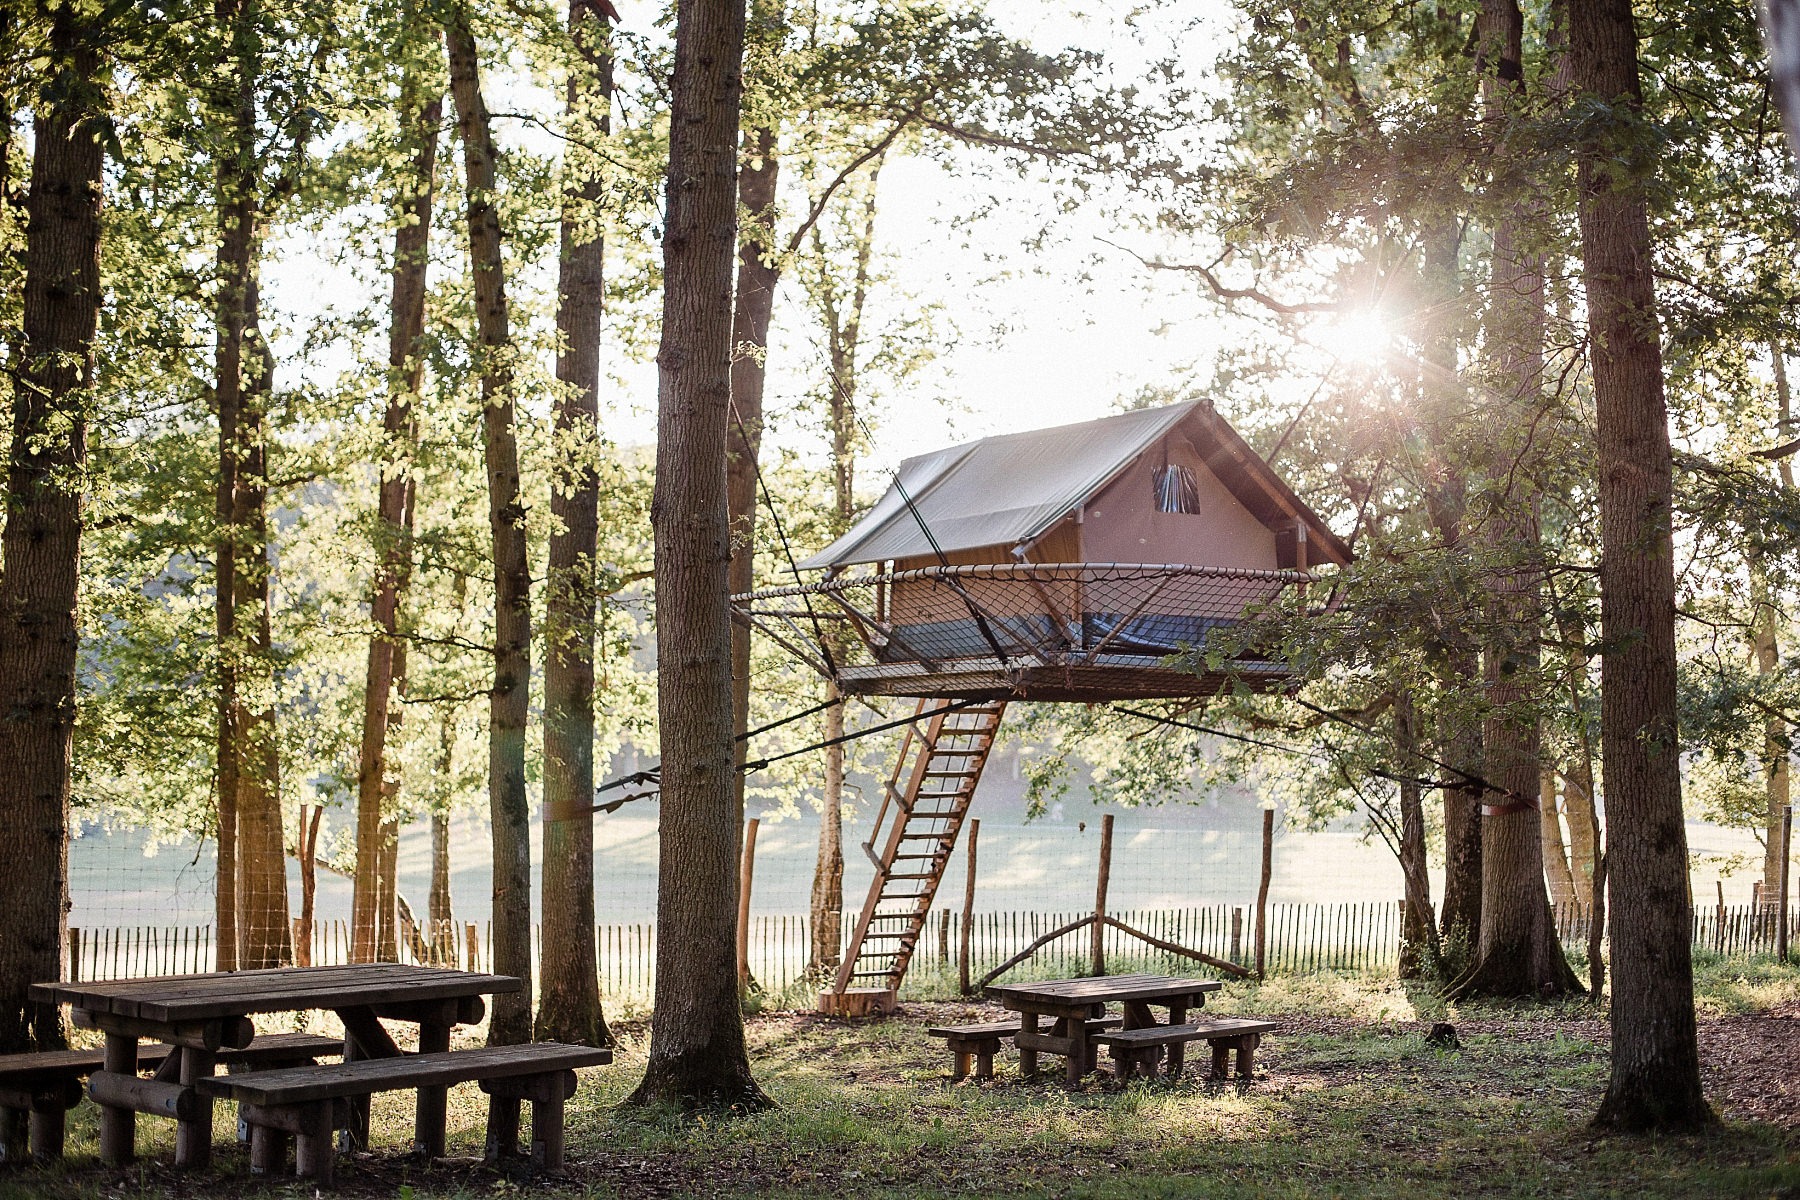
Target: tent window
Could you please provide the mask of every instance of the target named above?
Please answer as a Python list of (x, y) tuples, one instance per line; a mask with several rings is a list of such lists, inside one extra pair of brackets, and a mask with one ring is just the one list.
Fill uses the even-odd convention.
[(1191, 469), (1176, 464), (1160, 467), (1154, 474), (1153, 481), (1156, 512), (1196, 514), (1200, 511), (1197, 485), (1194, 473)]

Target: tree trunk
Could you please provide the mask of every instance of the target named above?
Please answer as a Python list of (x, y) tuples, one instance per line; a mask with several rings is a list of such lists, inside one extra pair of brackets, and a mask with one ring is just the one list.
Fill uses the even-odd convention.
[(1576, 901), (1585, 908), (1591, 907), (1593, 882), (1596, 868), (1598, 826), (1591, 787), (1592, 769), (1581, 754), (1565, 764), (1561, 773), (1563, 815), (1566, 820), (1568, 831), (1569, 864)]
[(664, 304), (659, 364), (659, 420), (652, 518), (655, 540), (662, 805), (658, 891), (659, 955), (650, 1051), (645, 1077), (631, 1097), (634, 1103), (674, 1102), (689, 1107), (763, 1107), (769, 1103), (750, 1074), (738, 997), (735, 956), (738, 847), (742, 810), (736, 794), (732, 652), (728, 598), (731, 539), (726, 483), (728, 411), (731, 399), (732, 281), (736, 208), (735, 169), (744, 29), (743, 0), (680, 0), (678, 7), (664, 246)]
[[(216, 613), (220, 661), (220, 737), (221, 883), (231, 877), (234, 903), (229, 932), (221, 912), (220, 953), (222, 967), (229, 938), (231, 964), (238, 969), (277, 966), (291, 959), (274, 690), (268, 572), (266, 412), (272, 384), (272, 358), (260, 333), (260, 187), (256, 101), (260, 75), (260, 15), (253, 0), (224, 0), (216, 12), (230, 27), (232, 44), (227, 138), (217, 171), (219, 235), (215, 394), (220, 424), (220, 470)], [(225, 825), (234, 832), (227, 876)]]
[[(807, 974), (822, 980), (836, 972), (842, 950), (843, 879), (842, 816), (845, 757), (843, 745), (831, 745), (825, 749), (825, 768), (821, 797), (818, 847), (810, 898), (811, 942)], [(825, 741), (842, 737), (845, 728), (843, 703), (834, 703), (825, 713)], [(842, 699), (835, 684), (827, 682), (827, 700), (836, 701)]]
[(1395, 710), (1396, 730), (1404, 779), (1399, 786), (1401, 825), (1399, 855), (1403, 876), (1405, 906), (1398, 974), (1402, 979), (1417, 979), (1438, 967), (1441, 957), (1431, 898), (1421, 787), (1410, 779), (1420, 758), (1416, 726), (1416, 713), (1410, 696), (1403, 692), (1397, 698)]
[[(1458, 376), (1459, 338), (1449, 316), (1458, 308), (1461, 223), (1452, 216), (1426, 234), (1424, 255), (1425, 282), (1436, 315), (1425, 330), (1420, 404), (1435, 415), (1434, 426), (1441, 426), (1462, 402), (1463, 389)], [(1455, 785), (1442, 789), (1442, 813), (1445, 835), (1445, 885), (1440, 926), (1444, 939), (1461, 954), (1473, 952), (1479, 931), (1481, 903), (1481, 833), (1477, 794)], [(1479, 676), (1479, 666), (1473, 654), (1453, 646), (1437, 666), (1438, 680), (1434, 741), (1437, 760), (1453, 771), (1480, 774), (1481, 750), (1479, 725), (1457, 716), (1455, 696)], [(1435, 445), (1444, 440), (1440, 432), (1435, 440), (1425, 497), (1427, 516), (1447, 557), (1465, 556), (1463, 526), (1467, 502), (1465, 479)]]
[(454, 966), (455, 939), (453, 930), (454, 916), (450, 884), (450, 828), (448, 816), (442, 809), (431, 813), (431, 869), (428, 902), (428, 918), (435, 961)]
[[(1602, 525), (1602, 748), (1608, 819), (1607, 867), (1612, 895), (1612, 1052), (1610, 1081), (1596, 1123), (1627, 1129), (1679, 1129), (1712, 1122), (1700, 1085), (1692, 981), (1687, 845), (1682, 811), (1676, 709), (1675, 601), (1672, 538), (1672, 470), (1644, 185), (1653, 166), (1632, 127), (1621, 118), (1579, 146), (1579, 203), (1599, 460), (1598, 498)], [(1641, 108), (1631, 0), (1592, 0), (1569, 6), (1574, 75), (1581, 89), (1604, 104)]]
[(488, 780), (492, 844), (493, 970), (524, 980), (520, 992), (496, 996), (490, 1024), (490, 1044), (513, 1044), (530, 1041), (532, 1020), (532, 927), (529, 812), (525, 775), (525, 741), (530, 682), (529, 569), (515, 420), (510, 336), (490, 118), (480, 91), (477, 50), (465, 3), (453, 5), (447, 27), (451, 83), (465, 159), (468, 229), (482, 381), (484, 462), (487, 476), (491, 541), (495, 575), (494, 682), (490, 695)]
[(559, 349), (555, 417), (557, 462), (553, 465), (544, 677), (544, 827), (542, 993), (536, 1031), (541, 1039), (588, 1045), (610, 1045), (599, 992), (595, 918), (593, 832), (596, 567), (599, 485), (597, 469), (601, 323), (604, 306), (604, 244), (596, 226), (603, 190), (597, 162), (581, 160), (573, 145), (607, 136), (612, 68), (605, 17), (593, 0), (571, 0), (568, 25), (578, 61), (572, 64), (565, 89), (572, 144), (566, 155), (558, 307)]
[(356, 859), (352, 905), (352, 962), (372, 961), (396, 919), (391, 903), (378, 901), (377, 881), (384, 794), (399, 784), (389, 776), (387, 753), (390, 726), (399, 715), (394, 706), (400, 609), (411, 574), (416, 481), (411, 470), (417, 435), (412, 400), (422, 389), (424, 374), (423, 338), (438, 131), (442, 118), (441, 88), (430, 88), (411, 68), (402, 78), (400, 144), (412, 149), (412, 169), (400, 180), (391, 282), (388, 394), (383, 423), (383, 444), (377, 518), (377, 567), (370, 607), (373, 629), (368, 646), (358, 787)]
[[(830, 373), (827, 388), (833, 471), (833, 508), (827, 534), (834, 539), (848, 530), (855, 510), (856, 411), (861, 320), (870, 280), (880, 159), (871, 166), (856, 233), (854, 266), (848, 298), (838, 296), (819, 225), (812, 228), (820, 269), (816, 300), (825, 326)], [(840, 744), (826, 747), (826, 766), (820, 810), (821, 830), (811, 898), (812, 945), (808, 971), (822, 976), (835, 970), (841, 953), (843, 885), (842, 820), (845, 750)], [(826, 741), (833, 741), (844, 733), (844, 709), (839, 703), (827, 711)], [(841, 700), (836, 684), (828, 684), (827, 700)]]
[(1546, 764), (1540, 769), (1539, 810), (1540, 838), (1552, 908), (1585, 905), (1577, 890), (1562, 831), (1556, 772), (1554, 767)]
[[(1489, 557), (1497, 566), (1490, 587), (1490, 637), (1484, 652), (1483, 776), (1499, 794), (1488, 798), (1482, 817), (1482, 910), (1476, 962), (1454, 986), (1453, 994), (1548, 997), (1581, 990), (1558, 941), (1546, 890), (1538, 802), (1542, 769), (1541, 733), (1528, 685), (1539, 663), (1541, 553), (1537, 490), (1526, 458), (1528, 433), (1543, 405), (1544, 263), (1542, 252), (1529, 244), (1543, 207), (1529, 196), (1514, 203), (1498, 218), (1493, 233), (1487, 344), (1494, 381), (1488, 402), (1500, 411), (1487, 466), (1488, 486), (1497, 493), (1483, 527)], [(1516, 0), (1483, 0), (1478, 25), (1478, 66), (1489, 145), (1496, 158), (1506, 155), (1510, 129), (1524, 95), (1522, 19)]]
[[(1761, 758), (1766, 791), (1765, 851), (1762, 894), (1770, 911), (1779, 910), (1783, 889), (1782, 820), (1791, 800), (1790, 744), (1787, 722), (1775, 714), (1766, 718)], [(1753, 622), (1754, 655), (1759, 676), (1766, 677), (1776, 674), (1781, 666), (1777, 633), (1777, 610), (1758, 554), (1749, 560)], [(1778, 405), (1777, 441), (1792, 437), (1792, 403), (1784, 353), (1779, 345), (1770, 347)], [(1777, 459), (1779, 477), (1784, 487), (1791, 490), (1794, 485), (1791, 458)]]
[[(242, 365), (249, 308), (250, 266), (256, 219), (256, 181), (240, 155), (224, 154), (217, 165), (218, 225), (214, 408), (218, 422), (219, 468), (215, 497), (215, 631), (217, 662), (216, 743), (216, 780), (218, 840), (216, 887), (216, 969), (232, 971), (239, 967), (239, 931), (238, 803), (242, 770), (241, 649), (238, 625), (237, 580), (241, 533), (236, 524), (242, 414)], [(242, 141), (245, 129), (255, 130), (254, 93), (241, 71), (233, 89), (221, 99), (222, 116)], [(220, 19), (240, 24), (234, 5), (226, 0), (216, 9)]]
[(22, 321), (13, 385), (6, 521), (0, 543), (0, 693), (8, 719), (0, 723), (0, 752), (6, 763), (0, 829), (0, 1054), (63, 1046), (60, 1011), (28, 1002), (29, 984), (64, 977), (71, 750), (76, 698), (77, 610), (87, 419), (98, 315), (103, 151), (93, 126), (100, 66), (94, 34), (71, 4), (52, 10), (51, 61), (65, 73), (48, 107), (35, 116)]
[(317, 872), (317, 840), (323, 813), (323, 806), (302, 804), (300, 808), (296, 853), (299, 862), (302, 901), (300, 916), (296, 919), (294, 954), (295, 964), (303, 967), (312, 965), (312, 948), (314, 940)]
[[(748, 593), (755, 587), (755, 532), (757, 505), (757, 467), (762, 429), (768, 334), (780, 268), (774, 241), (775, 203), (780, 163), (775, 131), (765, 127), (746, 131), (743, 136), (745, 161), (737, 177), (737, 205), (748, 218), (737, 249), (737, 270), (731, 337), (730, 404), (726, 414), (727, 490), (731, 553), (728, 578), (730, 594)], [(749, 708), (751, 633), (747, 624), (731, 623), (732, 691), (736, 760), (740, 766), (748, 749)], [(743, 807), (744, 778), (740, 771), (734, 781), (738, 807)]]

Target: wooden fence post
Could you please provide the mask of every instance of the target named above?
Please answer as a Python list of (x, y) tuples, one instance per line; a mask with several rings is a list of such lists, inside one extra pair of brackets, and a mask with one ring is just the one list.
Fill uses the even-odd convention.
[(972, 916), (977, 864), (977, 851), (980, 823), (979, 817), (970, 820), (967, 842), (966, 880), (959, 940), (959, 993), (966, 996), (970, 993), (970, 947)]
[(1265, 808), (1262, 815), (1260, 879), (1257, 900), (1255, 935), (1255, 972), (1259, 979), (1265, 977), (1266, 931), (1267, 902), (1272, 876), (1272, 849), (1274, 814), (1274, 808)]
[(737, 956), (739, 993), (747, 992), (752, 984), (748, 961), (748, 940), (751, 891), (754, 869), (755, 847), (759, 818), (751, 818), (746, 825), (743, 841), (737, 920)]
[(1229, 959), (1233, 962), (1242, 962), (1242, 944), (1243, 922), (1244, 913), (1242, 907), (1234, 906), (1231, 910), (1231, 934)]
[(1092, 932), (1091, 975), (1096, 976), (1105, 976), (1104, 938), (1107, 894), (1109, 882), (1114, 818), (1114, 814), (1106, 813), (1102, 819), (1100, 850), (1095, 907)]

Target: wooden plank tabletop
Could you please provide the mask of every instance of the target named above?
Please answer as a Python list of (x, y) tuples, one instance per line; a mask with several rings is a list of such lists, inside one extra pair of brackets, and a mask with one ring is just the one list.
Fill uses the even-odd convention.
[(74, 983), (44, 983), (31, 986), (33, 1001), (69, 1005), (86, 1011), (170, 1023), (274, 1012), (430, 1001), (519, 991), (521, 982), (513, 977), (403, 964), (375, 963), (309, 968), (285, 968)]
[(1075, 979), (988, 985), (988, 995), (1017, 1004), (1039, 1003), (1060, 1006), (1089, 1003), (1122, 1002), (1155, 1003), (1217, 991), (1222, 987), (1218, 981), (1144, 974), (1132, 974)]

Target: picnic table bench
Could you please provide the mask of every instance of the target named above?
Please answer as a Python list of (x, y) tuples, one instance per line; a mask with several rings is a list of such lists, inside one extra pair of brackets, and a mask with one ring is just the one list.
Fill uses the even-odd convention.
[[(991, 1079), (993, 1072), (993, 1058), (1002, 1048), (1002, 1042), (1015, 1037), (1020, 1031), (1019, 1021), (1000, 1021), (928, 1028), (928, 1036), (944, 1038), (953, 1057), (952, 1082), (958, 1082), (969, 1076), (971, 1057), (975, 1064), (974, 1079)], [(1116, 1027), (1122, 1023), (1122, 1017), (1102, 1017), (1086, 1018), (1087, 1029), (1095, 1032)]]
[[(29, 993), (36, 1003), (70, 1005), (76, 1024), (105, 1032), (106, 1048), (101, 1069), (90, 1076), (89, 1093), (101, 1106), (99, 1137), (101, 1159), (113, 1165), (133, 1158), (136, 1114), (174, 1116), (177, 1122), (175, 1163), (179, 1167), (202, 1167), (211, 1154), (213, 1097), (197, 1086), (213, 1075), (220, 1055), (249, 1045), (254, 1032), (249, 1015), (329, 1009), (339, 1017), (346, 1032), (341, 1046), (345, 1061), (396, 1058), (403, 1054), (382, 1020), (415, 1023), (420, 1054), (448, 1052), (453, 1026), (479, 1021), (486, 1011), (483, 995), (520, 990), (520, 981), (512, 977), (391, 963), (305, 968), (277, 968), (122, 980), (39, 983)], [(446, 1087), (428, 1083), (417, 1087), (415, 1142), (428, 1156), (441, 1156), (445, 1141)], [(137, 1075), (140, 1039), (148, 1037), (175, 1047), (154, 1081)], [(350, 1098), (349, 1138), (358, 1147), (367, 1141), (367, 1094)]]
[[(21, 1162), (27, 1155), (26, 1130), (29, 1126), (29, 1156), (41, 1162), (61, 1157), (65, 1139), (65, 1115), (86, 1093), (83, 1081), (103, 1068), (105, 1050), (97, 1047), (0, 1057), (0, 1162)], [(216, 1060), (231, 1069), (312, 1065), (318, 1058), (341, 1053), (341, 1040), (321, 1036), (291, 1033), (257, 1035), (244, 1047), (220, 1051)], [(137, 1048), (136, 1069), (160, 1072), (156, 1079), (164, 1083), (163, 1068), (179, 1060), (176, 1046), (148, 1042)]]
[(1259, 1019), (1223, 1017), (1196, 1022), (1171, 1025), (1151, 1025), (1096, 1034), (1092, 1040), (1111, 1049), (1116, 1077), (1123, 1081), (1139, 1073), (1152, 1077), (1157, 1073), (1154, 1051), (1167, 1048), (1167, 1060), (1163, 1072), (1165, 1078), (1177, 1079), (1183, 1070), (1183, 1049), (1189, 1041), (1206, 1040), (1212, 1049), (1211, 1076), (1225, 1079), (1230, 1052), (1236, 1051), (1238, 1078), (1249, 1079), (1253, 1071), (1253, 1054), (1263, 1034), (1275, 1030), (1275, 1023)]
[(237, 1099), (241, 1119), (251, 1128), (251, 1167), (253, 1174), (277, 1174), (285, 1164), (287, 1137), (294, 1136), (296, 1174), (324, 1185), (331, 1183), (335, 1161), (334, 1131), (349, 1127), (354, 1115), (351, 1101), (385, 1091), (439, 1088), (475, 1080), (490, 1097), (486, 1158), (516, 1154), (521, 1102), (532, 1103), (532, 1158), (547, 1168), (559, 1168), (564, 1160), (563, 1108), (576, 1086), (575, 1068), (611, 1063), (611, 1051), (546, 1042), (361, 1060), (202, 1079), (195, 1085), (204, 1096)]

